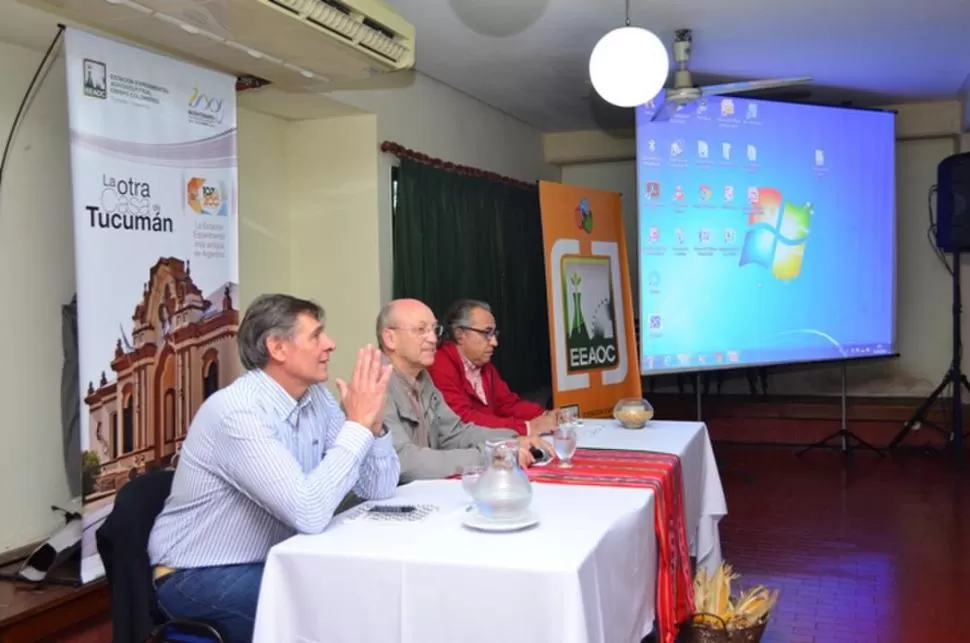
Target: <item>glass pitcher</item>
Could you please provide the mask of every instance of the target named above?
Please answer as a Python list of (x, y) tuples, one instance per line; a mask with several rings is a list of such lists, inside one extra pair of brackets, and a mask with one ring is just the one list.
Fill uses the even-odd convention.
[(518, 455), (519, 449), (518, 440), (512, 440), (485, 443), (485, 468), (475, 488), (474, 499), (476, 508), (481, 515), (488, 520), (501, 521), (517, 520), (526, 515), (532, 500), (532, 489), (530, 480), (519, 464)]

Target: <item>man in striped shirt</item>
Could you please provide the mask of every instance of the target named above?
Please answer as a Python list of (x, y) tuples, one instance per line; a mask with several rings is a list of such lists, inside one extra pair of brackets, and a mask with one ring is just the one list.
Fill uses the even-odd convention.
[(391, 368), (382, 365), (380, 353), (370, 345), (359, 351), (352, 378), (347, 383), (337, 379), (343, 410), (322, 384), (328, 377), (328, 362), (335, 345), (324, 331), (322, 310), (315, 303), (280, 294), (259, 296), (248, 309), (237, 334), (240, 356), (247, 373), (206, 400), (194, 418), (181, 450), (170, 496), (151, 533), (149, 548), (160, 607), (171, 617), (207, 621), (218, 627), (228, 643), (250, 643), (264, 562), (271, 547), (296, 533), (317, 534), (325, 530), (339, 504), (350, 491), (364, 499), (382, 499), (394, 495), (401, 467), (391, 440), (383, 428), (382, 415)]

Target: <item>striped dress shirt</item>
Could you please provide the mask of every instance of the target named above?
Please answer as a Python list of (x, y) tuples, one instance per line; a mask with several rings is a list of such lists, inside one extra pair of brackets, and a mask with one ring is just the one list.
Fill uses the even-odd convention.
[(376, 439), (370, 430), (346, 419), (336, 400), (323, 385), (315, 385), (297, 402), (274, 379), (262, 371), (251, 371), (207, 399), (196, 414), (181, 450), (171, 493), (150, 534), (149, 555), (153, 565), (184, 568), (263, 562), (271, 547), (297, 533), (319, 533), (325, 529), (343, 498), (351, 491), (364, 500), (393, 497), (400, 476), (400, 464), (389, 434)]

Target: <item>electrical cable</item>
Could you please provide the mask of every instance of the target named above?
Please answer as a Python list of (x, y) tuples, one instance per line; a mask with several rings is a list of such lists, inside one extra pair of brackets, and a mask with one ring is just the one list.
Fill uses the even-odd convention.
[(50, 69), (50, 63), (54, 58), (54, 51), (61, 39), (65, 29), (64, 25), (58, 25), (58, 31), (46, 50), (42, 59), (36, 70), (20, 103), (8, 135), (0, 161), (0, 189), (2, 189), (5, 171), (14, 139), (28, 107), (34, 95)]

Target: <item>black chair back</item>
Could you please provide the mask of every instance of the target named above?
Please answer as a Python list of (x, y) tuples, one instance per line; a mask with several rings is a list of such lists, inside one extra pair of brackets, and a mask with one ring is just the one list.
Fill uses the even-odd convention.
[(155, 643), (223, 643), (219, 633), (209, 624), (191, 621), (166, 621), (157, 604), (151, 563), (148, 554), (148, 544), (152, 528), (170, 493), (175, 471), (166, 469), (149, 472), (131, 479), (116, 494), (112, 511), (96, 533), (97, 548), (103, 562), (110, 593), (114, 643), (134, 643), (144, 641)]

